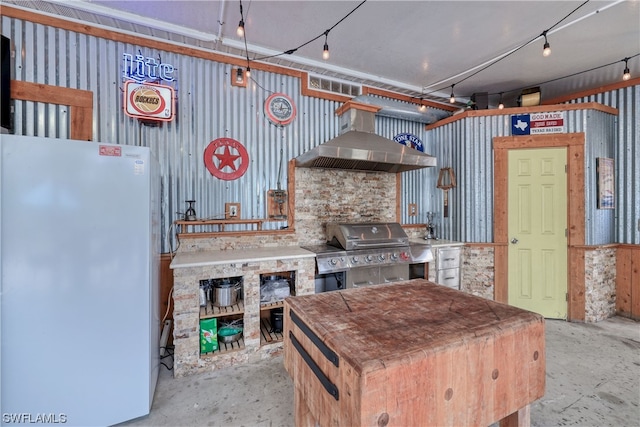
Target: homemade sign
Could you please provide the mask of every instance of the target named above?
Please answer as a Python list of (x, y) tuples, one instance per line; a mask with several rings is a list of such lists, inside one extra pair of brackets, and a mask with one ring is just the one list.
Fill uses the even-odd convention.
[(566, 132), (565, 121), (565, 112), (551, 112), (549, 113), (539, 113), (512, 115), (511, 120), (512, 125), (511, 127), (512, 135), (532, 135), (537, 134), (560, 133)]
[(272, 123), (278, 126), (285, 126), (289, 124), (294, 120), (296, 113), (295, 105), (292, 99), (283, 93), (274, 93), (266, 99), (264, 106), (266, 118)]
[(218, 138), (210, 143), (206, 148), (204, 152), (204, 162), (207, 169), (213, 176), (223, 180), (234, 180), (239, 178), (245, 174), (248, 168), (249, 162), (249, 158), (247, 150), (240, 142), (230, 138)]
[(125, 114), (131, 117), (148, 120), (165, 121), (171, 121), (174, 116), (175, 99), (173, 87), (148, 83), (143, 84), (132, 81), (125, 82), (124, 97), (124, 102)]

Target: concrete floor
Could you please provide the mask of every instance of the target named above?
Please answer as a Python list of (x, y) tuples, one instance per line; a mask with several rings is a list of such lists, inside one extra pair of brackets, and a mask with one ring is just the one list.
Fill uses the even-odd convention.
[[(640, 426), (640, 323), (618, 317), (594, 324), (583, 324), (552, 320), (546, 322), (547, 367), (545, 396), (531, 406), (531, 426)], [(278, 356), (252, 365), (244, 365), (174, 380), (170, 371), (162, 367), (150, 415), (122, 424), (129, 426), (293, 426), (293, 384), (282, 364), (282, 357)]]

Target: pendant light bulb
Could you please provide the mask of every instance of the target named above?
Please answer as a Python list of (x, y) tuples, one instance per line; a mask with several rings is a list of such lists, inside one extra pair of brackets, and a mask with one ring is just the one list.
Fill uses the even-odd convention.
[(422, 105), (422, 101), (421, 99), (421, 104), (419, 108), (420, 111), (422, 112), (426, 111), (426, 107), (423, 103)]
[(329, 30), (326, 30), (324, 34), (325, 36), (325, 40), (323, 50), (322, 57), (324, 60), (328, 60), (330, 55), (329, 52), (328, 42), (328, 38)]
[(626, 81), (630, 79), (631, 78), (630, 71), (628, 67), (628, 59), (630, 58), (625, 58), (624, 60), (625, 64), (625, 68), (623, 74), (623, 80)]
[(500, 98), (498, 108), (499, 109), (501, 110), (504, 109), (504, 103), (503, 105), (502, 95), (504, 94), (500, 93)]
[(236, 83), (242, 83), (244, 79), (243, 72), (242, 68), (238, 68), (236, 72)]
[(546, 57), (550, 55), (551, 54), (551, 50), (550, 45), (547, 39), (547, 31), (544, 31), (542, 34), (544, 37), (545, 42), (543, 46), (543, 56)]
[(326, 40), (324, 46), (322, 57), (324, 60), (328, 60), (330, 56), (328, 44), (327, 45)]
[(239, 37), (243, 37), (244, 35), (244, 21), (241, 19), (239, 22), (237, 29), (237, 34)]
[(245, 75), (247, 79), (250, 78), (251, 74), (251, 71), (249, 66), (247, 66), (246, 70)]
[(456, 84), (452, 84), (451, 87), (451, 94), (449, 102), (452, 103), (452, 104), (456, 102), (456, 100), (454, 94), (453, 89), (455, 85)]

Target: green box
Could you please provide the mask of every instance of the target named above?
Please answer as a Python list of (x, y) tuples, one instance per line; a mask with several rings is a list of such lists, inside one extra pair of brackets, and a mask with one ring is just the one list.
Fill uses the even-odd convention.
[(212, 352), (218, 350), (217, 327), (217, 318), (212, 318), (208, 319), (200, 319), (200, 354)]

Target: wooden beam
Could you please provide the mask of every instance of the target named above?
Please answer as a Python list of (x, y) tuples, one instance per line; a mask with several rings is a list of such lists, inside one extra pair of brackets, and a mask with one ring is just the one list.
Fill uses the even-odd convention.
[(362, 103), (353, 101), (346, 101), (340, 108), (336, 109), (335, 113), (340, 116), (350, 109), (355, 109), (375, 113), (381, 109), (381, 107), (375, 105)]
[(396, 222), (400, 222), (402, 218), (402, 208), (401, 204), (402, 194), (402, 173), (395, 173), (396, 179), (395, 191), (396, 195)]
[(295, 212), (296, 208), (295, 204), (296, 192), (295, 194), (296, 184), (295, 176), (296, 164), (296, 159), (290, 159), (288, 163), (287, 177), (288, 183), (287, 181), (288, 199), (287, 201), (288, 205), (288, 212), (287, 225), (290, 230), (295, 230)]
[(61, 87), (23, 81), (12, 80), (11, 83), (10, 95), (12, 99), (69, 106), (70, 128), (70, 138), (78, 140), (92, 140), (93, 132), (93, 94), (91, 91)]
[(431, 130), (450, 123), (470, 117), (484, 117), (504, 115), (526, 114), (544, 112), (552, 112), (591, 109), (600, 111), (617, 116), (619, 113), (618, 109), (594, 102), (588, 102), (589, 103), (565, 104), (547, 105), (524, 107), (507, 108), (500, 110), (496, 109), (488, 110), (468, 110), (441, 120), (435, 123), (426, 126), (425, 130)]
[(622, 81), (607, 85), (601, 86), (596, 88), (583, 91), (571, 94), (549, 99), (542, 102), (543, 105), (555, 104), (559, 104), (570, 101), (575, 99), (588, 97), (600, 93), (612, 91), (636, 85), (640, 85), (640, 77), (626, 81)]
[(372, 87), (366, 86), (362, 86), (362, 95), (376, 95), (416, 104), (417, 105), (423, 105), (434, 108), (452, 112), (459, 110), (459, 108), (454, 106), (450, 104), (446, 104), (440, 103), (425, 99), (420, 100), (420, 99), (406, 95), (399, 94), (392, 92)]
[(633, 253), (629, 248), (623, 247), (619, 247), (616, 251), (616, 314), (627, 317), (631, 317), (632, 297), (632, 259), (631, 257)]
[(16, 80), (11, 80), (11, 98), (36, 102), (41, 102), (82, 107), (88, 108), (93, 108), (93, 93), (90, 91), (42, 84)]
[(567, 320), (584, 322), (586, 315), (585, 274), (585, 249), (579, 248), (574, 248), (570, 247), (568, 254), (569, 263), (568, 270), (569, 281), (568, 296), (568, 307)]

